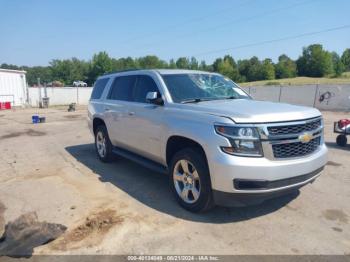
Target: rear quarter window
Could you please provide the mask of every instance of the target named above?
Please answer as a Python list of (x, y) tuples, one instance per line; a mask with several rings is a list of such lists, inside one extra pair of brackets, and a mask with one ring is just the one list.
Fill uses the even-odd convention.
[(109, 78), (103, 78), (98, 80), (97, 80), (95, 84), (91, 95), (91, 99), (100, 99), (105, 88), (109, 80)]

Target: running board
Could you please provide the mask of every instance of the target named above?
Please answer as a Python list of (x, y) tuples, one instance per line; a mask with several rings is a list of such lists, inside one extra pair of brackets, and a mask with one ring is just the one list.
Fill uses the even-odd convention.
[(154, 161), (148, 159), (144, 157), (126, 150), (122, 149), (118, 147), (113, 147), (112, 152), (117, 155), (128, 159), (141, 165), (156, 172), (166, 174), (168, 173), (168, 171), (166, 167)]

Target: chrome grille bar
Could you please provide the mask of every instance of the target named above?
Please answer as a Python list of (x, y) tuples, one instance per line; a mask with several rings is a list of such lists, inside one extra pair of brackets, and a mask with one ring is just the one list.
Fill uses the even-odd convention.
[[(273, 123), (258, 127), (260, 132), (264, 154), (267, 158), (274, 160), (282, 160), (290, 158), (297, 158), (309, 155), (316, 151), (323, 142), (323, 121), (321, 117), (311, 119), (281, 123)], [(313, 138), (307, 142), (302, 142), (300, 137), (307, 133)]]

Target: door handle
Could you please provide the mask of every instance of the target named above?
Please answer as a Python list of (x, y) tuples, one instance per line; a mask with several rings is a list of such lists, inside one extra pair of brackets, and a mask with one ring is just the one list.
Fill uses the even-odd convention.
[(135, 112), (130, 111), (129, 110), (128, 115), (131, 116), (135, 115)]
[(105, 108), (105, 111), (110, 111), (110, 108)]

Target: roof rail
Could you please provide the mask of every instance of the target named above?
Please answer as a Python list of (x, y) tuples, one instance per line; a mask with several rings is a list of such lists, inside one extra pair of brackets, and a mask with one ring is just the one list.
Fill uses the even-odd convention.
[(134, 68), (136, 69), (129, 69), (117, 71), (115, 71), (103, 74), (103, 76), (114, 74), (119, 73), (133, 71), (138, 71), (143, 69), (138, 69)]

